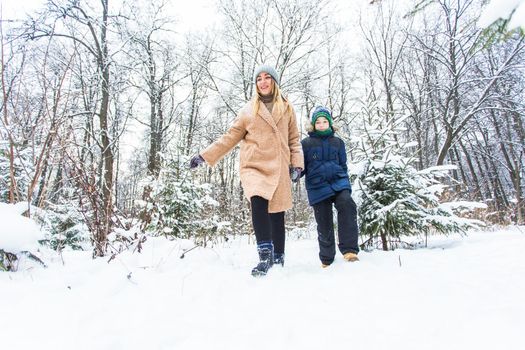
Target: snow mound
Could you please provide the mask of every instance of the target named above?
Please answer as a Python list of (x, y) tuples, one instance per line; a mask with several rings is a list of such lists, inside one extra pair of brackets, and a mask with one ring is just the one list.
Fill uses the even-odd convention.
[(24, 251), (30, 251), (38, 248), (38, 240), (44, 239), (44, 235), (35, 221), (22, 215), (27, 209), (27, 203), (23, 202), (14, 204), (0, 203), (0, 222), (2, 223), (0, 227), (0, 249), (15, 254)]

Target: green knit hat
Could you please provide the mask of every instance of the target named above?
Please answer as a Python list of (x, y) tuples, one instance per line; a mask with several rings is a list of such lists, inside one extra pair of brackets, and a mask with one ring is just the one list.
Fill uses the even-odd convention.
[(333, 123), (333, 122), (330, 110), (325, 107), (321, 106), (319, 106), (314, 108), (313, 112), (311, 114), (311, 123), (315, 128), (315, 123), (318, 118), (321, 117), (325, 117), (328, 121), (331, 128)]

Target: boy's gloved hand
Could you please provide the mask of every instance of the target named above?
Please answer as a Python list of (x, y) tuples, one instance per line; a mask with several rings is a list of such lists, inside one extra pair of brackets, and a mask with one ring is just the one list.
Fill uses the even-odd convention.
[(190, 161), (190, 169), (194, 169), (196, 168), (203, 163), (204, 163), (204, 160), (201, 155), (198, 154), (198, 155), (192, 157)]
[(301, 176), (302, 169), (298, 167), (294, 167), (290, 168), (290, 177), (292, 182), (297, 182)]

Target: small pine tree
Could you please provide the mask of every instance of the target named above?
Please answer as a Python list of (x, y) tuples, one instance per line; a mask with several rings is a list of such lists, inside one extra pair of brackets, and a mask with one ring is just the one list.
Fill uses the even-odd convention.
[[(31, 149), (23, 144), (17, 144), (16, 147), (17, 151), (15, 155), (15, 160), (13, 164), (13, 170), (15, 181), (15, 188), (10, 188), (11, 180), (11, 165), (9, 159), (10, 150), (8, 142), (2, 140), (0, 143), (0, 202), (9, 202), (9, 191), (14, 190), (14, 201), (22, 201), (26, 199), (27, 188), (28, 188), (30, 181), (30, 175), (35, 167), (32, 163), (32, 153)], [(0, 134), (0, 140), (4, 135)]]
[(355, 162), (351, 167), (354, 193), (359, 209), (359, 224), (361, 237), (367, 237), (364, 246), (372, 247), (379, 241), (383, 250), (394, 249), (403, 236), (425, 235), (434, 230), (441, 233), (463, 232), (471, 226), (482, 224), (478, 221), (460, 218), (444, 203), (440, 203), (439, 197), (446, 186), (439, 182), (442, 177), (451, 167), (436, 167), (417, 171), (413, 165), (415, 159), (405, 156), (413, 144), (401, 142), (401, 136), (404, 132), (403, 118), (373, 112), (374, 107), (364, 113), (361, 126), (355, 130), (360, 134), (358, 146), (354, 150), (353, 158)]
[(148, 200), (138, 201), (142, 211), (148, 219), (145, 223), (144, 231), (156, 234), (160, 234), (182, 238), (195, 240), (197, 244), (206, 245), (208, 241), (215, 239), (219, 233), (227, 227), (229, 223), (221, 223), (219, 219), (213, 215), (218, 204), (211, 196), (213, 189), (212, 185), (206, 183), (202, 184), (194, 180), (191, 171), (184, 166), (187, 162), (172, 160), (163, 170), (158, 180), (147, 179), (142, 185), (149, 186), (151, 192), (148, 196)]
[(46, 238), (40, 242), (47, 245), (52, 249), (59, 251), (67, 247), (76, 250), (88, 249), (87, 245), (90, 241), (90, 234), (84, 218), (76, 206), (75, 201), (67, 198), (63, 198), (57, 203), (47, 202), (46, 209), (41, 209), (35, 210), (35, 219), (42, 225), (42, 229), (47, 233)]
[(429, 169), (419, 172), (404, 159), (391, 157), (387, 162), (369, 162), (366, 171), (359, 175), (356, 180), (360, 205), (359, 224), (362, 236), (368, 237), (368, 244), (373, 245), (379, 238), (383, 251), (395, 248), (396, 243), (400, 242), (402, 236), (413, 236), (426, 235), (433, 230), (445, 234), (455, 232), (463, 233), (467, 229), (481, 223), (477, 221), (461, 218), (455, 215), (448, 205), (440, 203), (439, 198), (445, 187), (438, 180), (440, 175), (450, 169), (446, 167)]

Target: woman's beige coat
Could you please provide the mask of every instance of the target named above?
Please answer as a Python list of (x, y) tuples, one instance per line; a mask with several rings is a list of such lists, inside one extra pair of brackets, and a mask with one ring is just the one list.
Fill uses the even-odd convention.
[(255, 99), (252, 99), (242, 108), (230, 129), (216, 141), (199, 154), (212, 167), (219, 161), (241, 141), (240, 154), (240, 177), (245, 196), (249, 199), (253, 196), (261, 196), (269, 201), (269, 212), (272, 213), (284, 211), (292, 207), (291, 183), (289, 172), (289, 166), (304, 168), (304, 161), (296, 119), (295, 112), (279, 113), (274, 105), (273, 113), (269, 112), (264, 103), (260, 102), (258, 115), (253, 115)]

